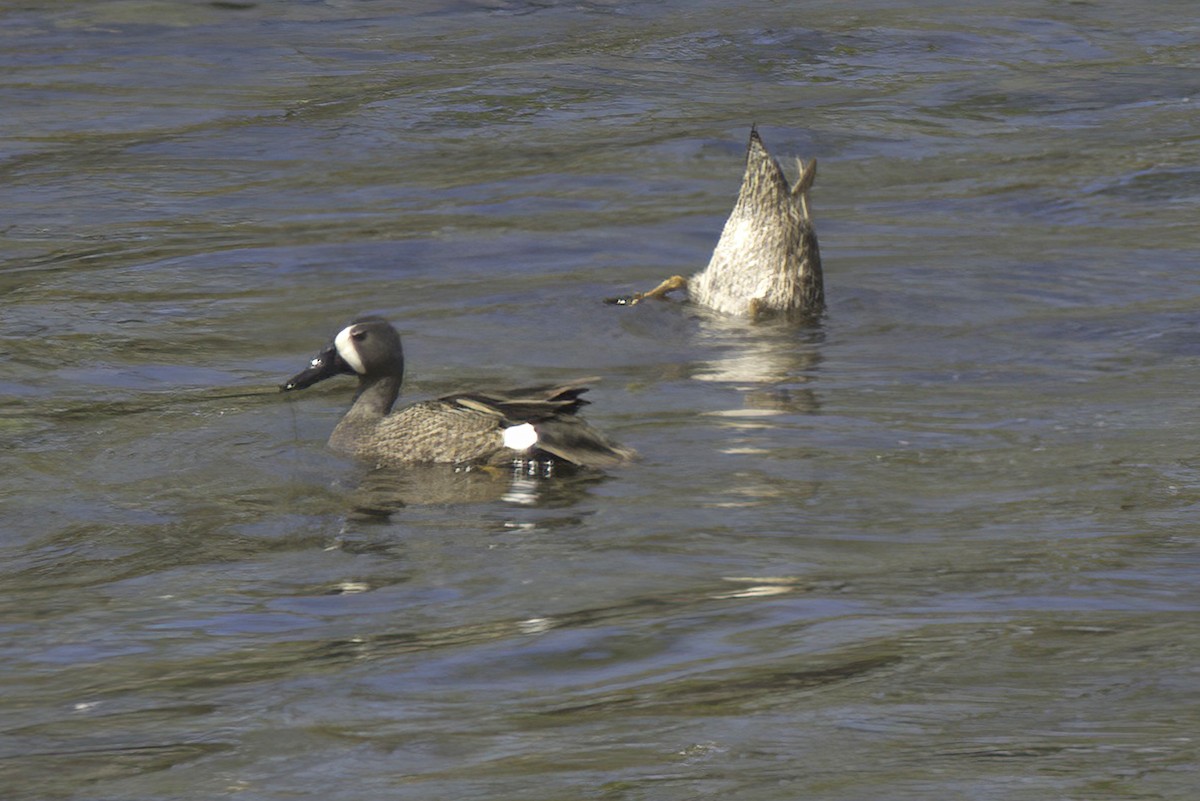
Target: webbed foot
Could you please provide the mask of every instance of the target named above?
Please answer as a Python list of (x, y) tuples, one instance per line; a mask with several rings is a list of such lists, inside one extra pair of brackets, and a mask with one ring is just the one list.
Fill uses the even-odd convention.
[(687, 288), (687, 279), (682, 276), (676, 275), (663, 281), (653, 289), (647, 292), (634, 294), (630, 296), (621, 296), (604, 299), (606, 303), (614, 305), (634, 305), (646, 299), (666, 299), (667, 293)]

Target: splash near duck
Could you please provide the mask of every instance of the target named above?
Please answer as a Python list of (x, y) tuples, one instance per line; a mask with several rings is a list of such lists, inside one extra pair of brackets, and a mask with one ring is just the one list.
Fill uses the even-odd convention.
[(794, 184), (790, 184), (776, 160), (771, 156), (755, 127), (751, 129), (745, 172), (740, 192), (707, 267), (689, 278), (673, 276), (651, 291), (613, 301), (627, 305), (651, 298), (664, 298), (671, 292), (685, 288), (691, 301), (725, 314), (756, 319), (775, 316), (803, 319), (818, 316), (825, 308), (822, 267), (817, 237), (811, 218), (808, 195), (816, 176), (816, 160), (797, 160), (798, 176)]
[(401, 390), (405, 363), (400, 335), (390, 323), (379, 317), (361, 317), (343, 329), (309, 363), (308, 367), (280, 386), (283, 391), (300, 390), (337, 375), (357, 375), (358, 386), (352, 406), (333, 431), (328, 443), (333, 450), (382, 466), (442, 463), (463, 466), (494, 466), (525, 464), (607, 468), (635, 458), (635, 451), (613, 443), (576, 413), (589, 402), (579, 397), (588, 390), (586, 379), (560, 384), (509, 390), (485, 390), (453, 394), (392, 410)]

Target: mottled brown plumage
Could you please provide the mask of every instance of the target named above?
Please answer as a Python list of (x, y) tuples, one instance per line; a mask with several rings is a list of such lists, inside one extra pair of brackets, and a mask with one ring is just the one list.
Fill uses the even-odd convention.
[(579, 396), (588, 390), (583, 380), (557, 385), (508, 390), (459, 393), (410, 405), (392, 412), (403, 379), (404, 361), (400, 336), (388, 322), (375, 316), (354, 321), (310, 362), (310, 366), (283, 385), (284, 390), (301, 389), (338, 374), (358, 374), (359, 384), (353, 405), (334, 430), (328, 443), (335, 450), (380, 465), (436, 463), (499, 465), (516, 461), (563, 462), (583, 467), (608, 468), (634, 457), (633, 450), (614, 444), (576, 414), (586, 402)]
[(771, 157), (755, 128), (751, 130), (745, 173), (738, 198), (706, 268), (689, 278), (674, 275), (654, 289), (625, 301), (635, 303), (646, 298), (661, 298), (671, 291), (686, 288), (691, 301), (726, 314), (754, 318), (782, 315), (798, 319), (819, 315), (824, 309), (823, 276), (818, 242), (809, 212), (807, 193), (815, 179), (816, 161), (799, 161), (797, 182), (791, 186), (778, 163)]

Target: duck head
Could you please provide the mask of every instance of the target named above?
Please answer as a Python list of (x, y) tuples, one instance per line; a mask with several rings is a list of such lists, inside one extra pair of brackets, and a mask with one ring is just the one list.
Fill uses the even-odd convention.
[(300, 390), (337, 375), (358, 375), (363, 382), (384, 378), (402, 379), (404, 369), (403, 351), (399, 333), (385, 320), (378, 317), (360, 317), (340, 331), (310, 362), (308, 367), (280, 386), (282, 391)]

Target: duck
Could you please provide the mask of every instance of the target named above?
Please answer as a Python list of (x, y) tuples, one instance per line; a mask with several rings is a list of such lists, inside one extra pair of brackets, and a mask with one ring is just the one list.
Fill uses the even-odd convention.
[(487, 390), (457, 393), (393, 409), (402, 387), (405, 363), (401, 337), (393, 325), (381, 316), (361, 316), (339, 331), (305, 368), (279, 387), (283, 392), (301, 390), (338, 375), (357, 375), (358, 385), (351, 407), (334, 429), (328, 441), (331, 450), (383, 467), (446, 463), (462, 467), (492, 467), (538, 464), (538, 475), (549, 474), (555, 466), (603, 470), (635, 459), (636, 451), (613, 442), (578, 415), (590, 379), (508, 390)]
[(791, 184), (776, 160), (771, 156), (756, 127), (751, 127), (744, 176), (737, 200), (706, 267), (689, 278), (673, 275), (648, 292), (609, 301), (628, 306), (649, 299), (665, 299), (671, 291), (686, 290), (689, 301), (722, 314), (754, 320), (779, 316), (795, 319), (813, 319), (826, 309), (819, 244), (810, 212), (808, 194), (816, 178), (817, 161), (797, 159), (798, 177)]

